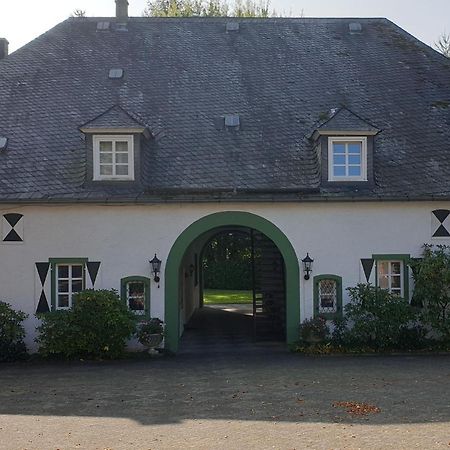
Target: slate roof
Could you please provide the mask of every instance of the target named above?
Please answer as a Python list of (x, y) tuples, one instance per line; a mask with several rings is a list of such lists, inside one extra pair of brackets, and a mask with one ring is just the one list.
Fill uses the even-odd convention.
[[(450, 61), (417, 40), (386, 19), (231, 19), (239, 24), (239, 31), (226, 31), (227, 18), (130, 18), (125, 32), (115, 28), (113, 18), (70, 18), (0, 62), (0, 135), (9, 138), (7, 150), (0, 151), (0, 202), (35, 201), (145, 201), (276, 200), (411, 199), (450, 198)], [(325, 113), (343, 107), (381, 132), (375, 138), (375, 184), (372, 188), (320, 187), (320, 163), (309, 136)], [(142, 150), (142, 183), (131, 184), (86, 183), (86, 143), (79, 127), (96, 118), (100, 121), (108, 109), (111, 120), (136, 120), (148, 127), (152, 135)], [(223, 116), (237, 113), (242, 123), (237, 130), (223, 127)], [(109, 79), (109, 70), (124, 68), (124, 78)], [(362, 33), (349, 33), (349, 22), (362, 23)], [(98, 21), (112, 21), (108, 31), (97, 31)], [(345, 119), (346, 109), (334, 119)]]
[(118, 105), (115, 105), (106, 111), (93, 119), (89, 121), (80, 127), (80, 130), (107, 129), (115, 129), (119, 130), (122, 129), (126, 130), (131, 129), (144, 129), (148, 127)]
[(340, 107), (342, 108), (332, 110), (328, 118), (323, 123), (316, 127), (316, 131), (344, 131), (351, 132), (349, 131), (372, 133), (377, 133), (381, 131), (369, 123), (368, 121), (361, 118), (345, 107)]

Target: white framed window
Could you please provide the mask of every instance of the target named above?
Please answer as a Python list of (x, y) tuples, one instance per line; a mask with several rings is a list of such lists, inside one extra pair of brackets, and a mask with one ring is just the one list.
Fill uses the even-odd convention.
[(131, 281), (126, 284), (126, 295), (127, 305), (130, 310), (137, 315), (145, 315), (146, 292), (145, 283), (141, 281)]
[(328, 142), (328, 181), (367, 181), (367, 137), (329, 137)]
[(404, 297), (404, 287), (405, 283), (404, 276), (404, 261), (398, 260), (399, 261), (389, 260), (378, 260), (377, 263), (377, 285), (379, 288), (388, 290), (392, 294)]
[(121, 295), (129, 310), (137, 316), (144, 316), (148, 318), (150, 314), (150, 281), (148, 278), (140, 276), (132, 276), (121, 279)]
[(93, 137), (93, 177), (94, 181), (103, 180), (134, 180), (134, 139), (132, 135), (98, 135)]
[(56, 264), (55, 268), (56, 272), (56, 309), (60, 310), (63, 309), (70, 309), (73, 305), (73, 299), (74, 295), (84, 290), (85, 279), (84, 274), (84, 265), (79, 263), (75, 264), (63, 263), (61, 264)]

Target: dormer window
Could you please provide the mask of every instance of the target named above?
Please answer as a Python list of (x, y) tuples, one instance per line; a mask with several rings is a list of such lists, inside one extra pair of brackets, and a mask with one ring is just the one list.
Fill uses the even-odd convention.
[(328, 181), (367, 181), (367, 137), (328, 137)]
[(123, 180), (134, 181), (134, 139), (132, 135), (95, 135), (93, 138), (93, 181), (108, 180)]

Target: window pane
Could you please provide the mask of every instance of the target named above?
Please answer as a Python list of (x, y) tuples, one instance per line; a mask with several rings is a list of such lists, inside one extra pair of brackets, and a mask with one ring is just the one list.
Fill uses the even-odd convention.
[(391, 270), (392, 274), (397, 274), (397, 275), (401, 273), (401, 263), (399, 262), (392, 262), (391, 265)]
[(116, 142), (116, 151), (119, 152), (128, 152), (128, 142), (126, 141), (118, 141), (120, 142)]
[(59, 265), (58, 268), (58, 278), (68, 278), (69, 276), (69, 267), (66, 265)]
[(116, 153), (116, 161), (114, 162), (121, 164), (128, 164), (128, 153)]
[(383, 289), (389, 289), (389, 280), (388, 276), (382, 275), (384, 276), (380, 276), (378, 282), (379, 280), (379, 287)]
[(82, 278), (83, 276), (83, 266), (81, 265), (76, 265), (72, 266), (72, 277), (75, 278)]
[(99, 145), (100, 151), (101, 152), (112, 152), (112, 142), (110, 141), (101, 141)]
[(128, 284), (128, 290), (129, 296), (135, 296), (144, 295), (145, 290), (145, 286), (143, 282), (131, 282), (129, 283)]
[(360, 166), (349, 166), (349, 171), (348, 169), (349, 176), (361, 176), (361, 170)]
[(400, 289), (401, 287), (401, 280), (400, 276), (392, 276), (391, 279), (391, 287), (394, 289)]
[(58, 283), (58, 292), (62, 292), (64, 293), (69, 292), (69, 281), (67, 280), (59, 280)]
[(72, 282), (72, 293), (74, 293), (81, 292), (83, 289), (83, 281), (81, 280), (76, 280)]
[(337, 312), (337, 285), (336, 280), (327, 279), (319, 281), (319, 313), (332, 313)]
[(112, 167), (114, 166), (110, 165), (101, 165), (100, 168), (100, 174), (103, 175), (112, 175), (113, 172)]
[(349, 143), (348, 146), (348, 152), (351, 154), (361, 154), (361, 143)]
[(346, 159), (345, 155), (335, 155), (334, 158), (334, 164), (339, 165), (345, 165), (346, 163)]
[(388, 274), (389, 270), (389, 262), (385, 261), (381, 262), (380, 260), (377, 264), (378, 266), (378, 271), (379, 275), (383, 275)]
[(57, 307), (61, 308), (65, 308), (69, 307), (69, 296), (67, 295), (58, 295), (58, 303)]
[(360, 165), (361, 163), (361, 156), (359, 155), (349, 155), (349, 164), (356, 165)]
[(346, 174), (345, 166), (334, 166), (334, 176), (345, 176)]
[(334, 154), (344, 154), (345, 152), (345, 144), (337, 143), (335, 143), (333, 144)]
[(117, 165), (116, 168), (116, 175), (128, 175), (128, 165)]
[(145, 311), (145, 284), (142, 282), (131, 282), (127, 284), (128, 300), (129, 309), (139, 314), (143, 314)]
[(112, 153), (100, 153), (100, 163), (103, 164), (112, 164), (113, 160), (112, 155)]

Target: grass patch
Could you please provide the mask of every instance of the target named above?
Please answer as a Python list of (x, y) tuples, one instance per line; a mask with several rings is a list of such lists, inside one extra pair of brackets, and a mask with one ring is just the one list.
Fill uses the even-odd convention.
[(204, 290), (204, 305), (225, 304), (248, 304), (253, 302), (253, 295), (252, 291), (220, 290), (214, 290)]

